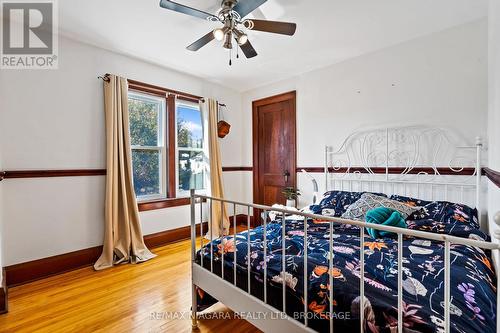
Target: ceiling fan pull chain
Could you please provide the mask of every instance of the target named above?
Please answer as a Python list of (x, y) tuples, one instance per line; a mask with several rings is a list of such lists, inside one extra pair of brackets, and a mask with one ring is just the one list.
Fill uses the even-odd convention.
[(230, 57), (229, 58), (229, 66), (232, 66), (232, 51), (230, 48), (229, 53)]
[(236, 58), (239, 59), (239, 45), (237, 45), (236, 48), (237, 51)]

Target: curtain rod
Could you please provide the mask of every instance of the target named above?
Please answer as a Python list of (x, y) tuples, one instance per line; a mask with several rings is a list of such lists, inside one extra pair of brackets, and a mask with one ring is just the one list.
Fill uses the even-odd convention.
[[(205, 103), (205, 99), (202, 97), (177, 91), (156, 86), (148, 84), (143, 83), (135, 80), (127, 79), (128, 82), (137, 83), (151, 87), (161, 90), (172, 93), (176, 95), (182, 96), (194, 99), (197, 99), (203, 103)], [(102, 76), (98, 76), (97, 78), (102, 80), (106, 82), (110, 81), (109, 77), (110, 73), (106, 73), (106, 74)], [(227, 107), (227, 105), (223, 103), (218, 102), (219, 107)]]

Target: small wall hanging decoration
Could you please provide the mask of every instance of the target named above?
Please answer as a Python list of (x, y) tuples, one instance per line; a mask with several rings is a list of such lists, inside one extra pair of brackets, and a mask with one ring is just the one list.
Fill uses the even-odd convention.
[(217, 124), (218, 132), (218, 137), (221, 138), (225, 138), (230, 131), (231, 125), (222, 118), (224, 117), (221, 117), (221, 110), (222, 108), (226, 108), (226, 105), (224, 104), (219, 104), (219, 113), (218, 111), (219, 120)]

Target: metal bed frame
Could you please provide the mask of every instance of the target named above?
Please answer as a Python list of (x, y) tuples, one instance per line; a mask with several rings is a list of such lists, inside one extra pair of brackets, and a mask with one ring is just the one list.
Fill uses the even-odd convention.
[[(421, 193), (423, 187), (430, 187), (430, 199), (434, 200), (437, 188), (442, 189), (442, 195), (447, 198), (451, 188), (459, 188), (460, 197), (464, 202), (467, 189), (473, 189), (475, 205), (480, 211), (481, 187), (481, 154), (482, 144), (479, 138), (474, 146), (452, 145), (446, 130), (441, 129), (417, 127), (399, 127), (358, 132), (348, 137), (339, 151), (333, 151), (329, 146), (325, 150), (325, 178), (326, 190), (330, 188), (352, 190), (357, 186), (357, 190), (378, 190), (398, 192), (406, 196), (411, 186), (418, 188), (416, 193)], [(213, 201), (232, 206), (233, 216), (237, 215), (238, 208), (246, 208), (247, 231), (251, 229), (250, 223), (253, 210), (259, 210), (265, 213), (274, 212), (281, 214), (282, 237), (285, 238), (285, 214), (296, 215), (329, 222), (329, 252), (333, 254), (333, 242), (334, 224), (349, 224), (360, 228), (360, 276), (364, 278), (364, 232), (367, 227), (397, 234), (398, 244), (398, 332), (403, 333), (402, 291), (402, 255), (403, 235), (444, 242), (444, 270), (445, 300), (444, 313), (445, 333), (450, 332), (450, 244), (471, 246), (492, 251), (495, 259), (495, 252), (500, 253), (500, 244), (414, 230), (371, 224), (359, 221), (306, 213), (196, 194), (191, 190), (192, 293), (192, 327), (197, 327), (197, 299), (196, 287), (198, 286), (237, 313), (259, 313), (258, 318), (252, 317), (245, 318), (258, 328), (266, 332), (314, 332), (308, 325), (308, 283), (304, 284), (304, 299), (303, 322), (298, 321), (286, 314), (286, 281), (283, 277), (282, 290), (283, 310), (278, 310), (267, 303), (267, 269), (264, 265), (264, 300), (257, 298), (250, 294), (251, 279), (250, 268), (250, 255), (247, 256), (248, 290), (243, 290), (236, 286), (236, 269), (234, 269), (234, 282), (230, 283), (214, 273), (213, 266), (213, 247), (210, 251), (210, 259), (201, 254), (200, 265), (196, 261), (196, 209), (199, 205), (200, 234), (204, 236), (203, 221), (204, 200), (208, 205), (210, 218)], [(433, 172), (416, 172), (422, 165), (422, 142), (430, 139), (432, 161), (427, 163)], [(475, 167), (473, 176), (462, 176), (467, 160), (464, 155), (457, 154), (457, 150), (472, 153)], [(437, 168), (443, 156), (453, 150), (449, 172), (442, 173), (443, 168)], [(364, 279), (360, 277), (360, 309), (364, 309)], [(353, 167), (354, 156), (353, 147), (359, 148), (359, 155), (357, 161), (361, 160), (362, 167)], [(497, 332), (500, 325), (500, 298), (497, 296), (497, 311), (496, 322)], [(304, 281), (308, 281), (307, 264), (307, 251), (304, 251)], [(404, 166), (401, 172), (394, 174), (390, 169), (392, 165)], [(360, 310), (360, 331), (364, 332), (364, 312)], [(386, 172), (379, 176), (375, 171), (382, 162)], [(307, 249), (307, 223), (304, 223), (304, 248)], [(267, 257), (267, 240), (264, 232), (264, 263)], [(329, 331), (334, 332), (333, 316), (329, 318)], [(236, 218), (232, 218), (234, 232), (232, 236), (236, 241)], [(210, 269), (204, 268), (203, 263), (204, 258), (210, 260)], [(247, 232), (248, 249), (246, 253), (250, 254), (250, 232)], [(282, 242), (283, 262), (286, 254), (285, 242)], [(218, 238), (208, 232), (210, 242)], [(222, 276), (224, 276), (224, 254), (222, 254)], [(494, 260), (496, 272), (500, 267), (499, 263)], [(330, 285), (333, 285), (333, 276), (329, 275)], [(497, 279), (497, 290), (500, 290), (500, 279)], [(332, 270), (333, 261), (329, 260), (329, 269)], [(263, 218), (263, 224), (266, 229), (267, 218)], [(496, 232), (495, 236), (500, 240), (500, 232)], [(333, 314), (333, 303), (328, 310)], [(201, 236), (201, 249), (204, 245), (204, 240)], [(496, 223), (500, 226), (500, 218), (496, 218)], [(334, 288), (330, 288), (331, 300)], [(236, 256), (234, 256), (234, 267), (236, 267)], [(281, 272), (284, 278), (286, 272)]]

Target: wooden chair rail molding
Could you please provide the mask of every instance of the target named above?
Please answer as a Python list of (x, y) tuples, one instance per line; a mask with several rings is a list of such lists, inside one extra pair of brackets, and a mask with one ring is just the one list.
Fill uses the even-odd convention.
[(485, 174), (488, 179), (494, 183), (497, 187), (500, 187), (500, 172), (492, 170), (492, 169), (485, 167), (487, 168), (483, 168), (483, 174)]
[[(106, 175), (106, 169), (65, 169), (63, 170), (14, 170), (0, 171), (0, 181), (5, 179), (28, 178), (63, 177), (96, 176), (102, 176)], [(143, 210), (147, 210), (172, 207), (177, 203), (188, 204), (182, 199), (165, 200), (144, 204)], [(472, 175), (474, 172), (474, 168), (465, 168), (458, 172), (454, 172), (448, 167), (439, 167), (435, 169), (443, 175)], [(500, 172), (486, 167), (482, 169), (482, 174), (492, 181), (496, 185), (500, 188)], [(249, 166), (222, 167), (224, 172), (236, 172), (240, 171), (249, 172), (253, 172), (253, 167)], [(304, 170), (311, 173), (324, 173), (324, 167), (316, 167), (297, 167), (297, 172)], [(415, 174), (423, 172), (434, 173), (434, 169), (429, 167), (415, 167), (408, 174)], [(376, 174), (384, 174), (387, 170), (383, 167), (375, 167), (370, 170)], [(388, 170), (390, 174), (400, 174), (404, 168), (390, 167)], [(349, 172), (356, 172), (367, 173), (366, 169), (362, 167), (352, 167)], [(330, 172), (343, 173), (347, 171), (344, 167), (337, 170), (330, 169)]]
[(30, 178), (36, 178), (59, 177), (68, 177), (91, 176), (102, 176), (106, 175), (106, 169), (60, 169), (58, 170), (12, 170), (0, 171), (0, 180), (7, 179)]
[(251, 166), (247, 167), (243, 166), (236, 166), (232, 167), (222, 167), (223, 172), (228, 172), (245, 171), (253, 171), (253, 167)]
[[(36, 178), (59, 177), (68, 177), (91, 176), (106, 176), (106, 169), (54, 169), (52, 170), (12, 170), (0, 171), (0, 180), (6, 179), (29, 178)], [(252, 167), (236, 166), (234, 167), (222, 167), (223, 171), (227, 172), (240, 171), (252, 171)]]

